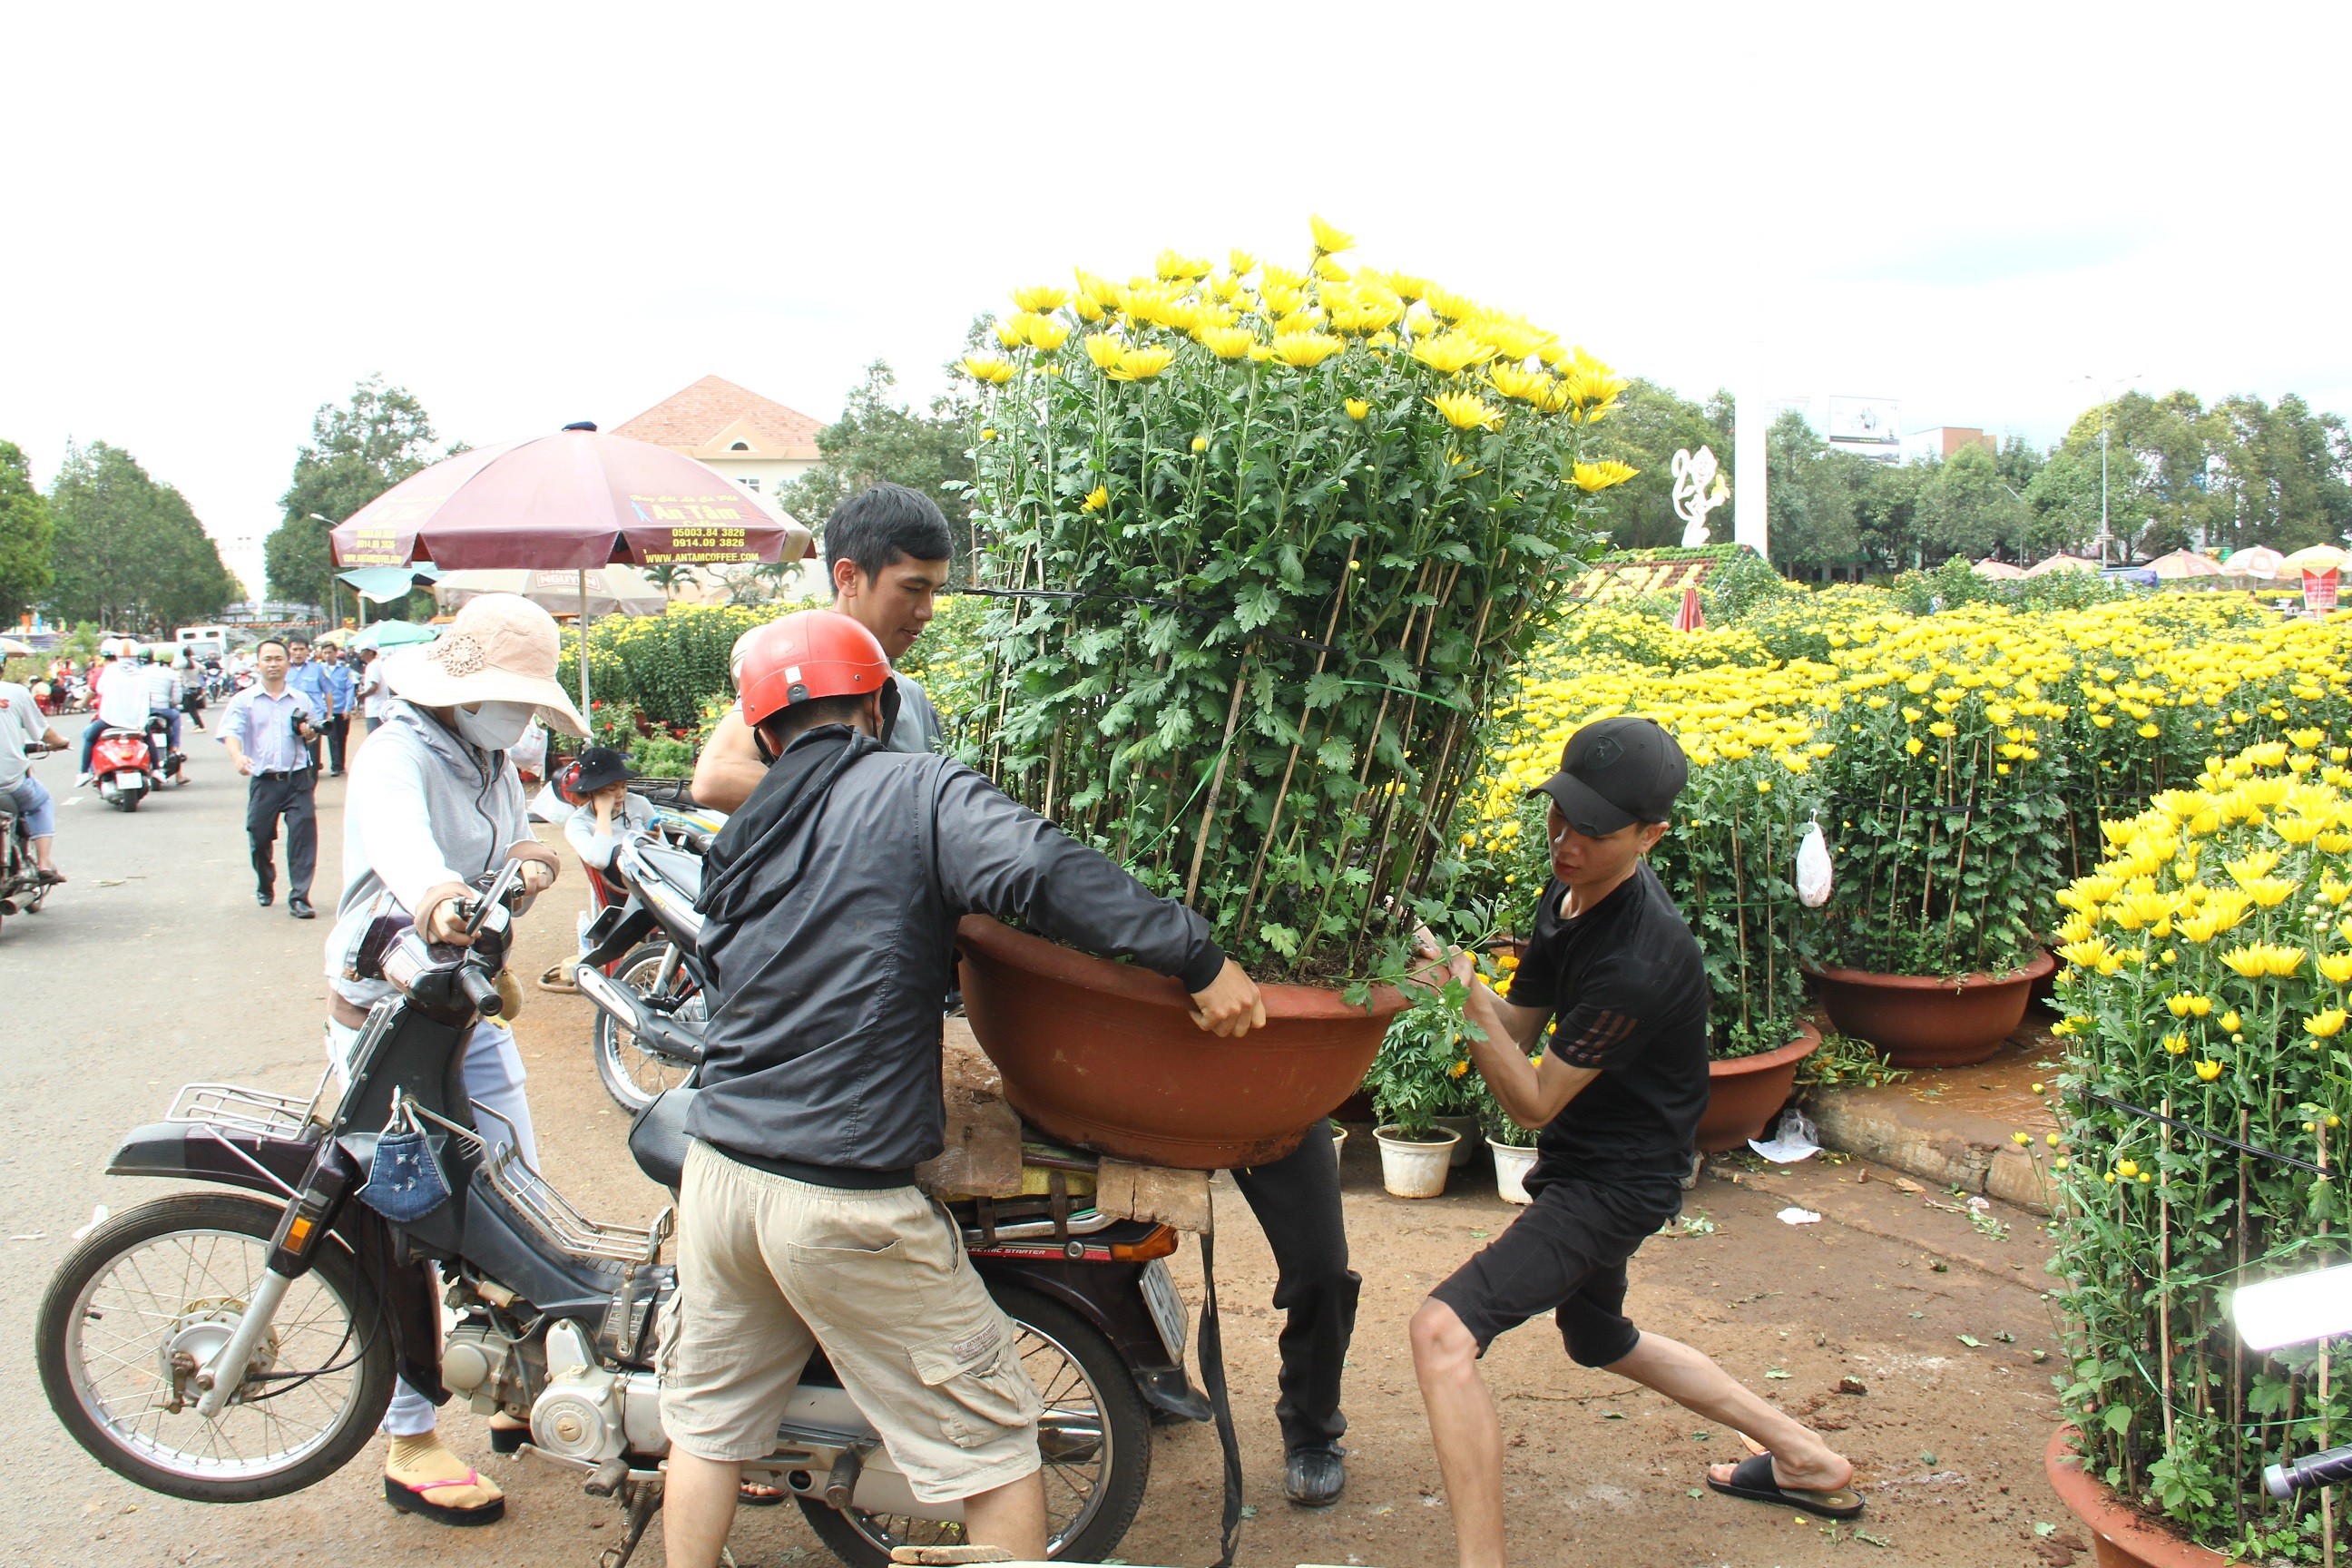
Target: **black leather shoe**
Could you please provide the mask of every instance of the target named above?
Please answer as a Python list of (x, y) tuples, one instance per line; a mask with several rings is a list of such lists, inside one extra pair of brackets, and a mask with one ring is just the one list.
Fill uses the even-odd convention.
[(288, 905), (289, 912), (291, 917), (299, 920), (310, 920), (315, 918), (315, 910), (306, 900), (299, 898), (289, 898)]
[(1330, 1506), (1339, 1499), (1345, 1485), (1344, 1449), (1336, 1445), (1320, 1445), (1292, 1449), (1286, 1458), (1285, 1489), (1286, 1499), (1295, 1505), (1317, 1508)]
[(270, 889), (264, 889), (257, 890), (256, 894), (257, 903), (262, 907), (269, 907), (274, 901), (274, 892)]

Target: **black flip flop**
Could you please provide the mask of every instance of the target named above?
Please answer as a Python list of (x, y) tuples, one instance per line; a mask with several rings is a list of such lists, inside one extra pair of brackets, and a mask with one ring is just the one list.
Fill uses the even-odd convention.
[[(764, 1482), (744, 1482), (739, 1489), (739, 1507), (768, 1507), (780, 1506), (784, 1500), (785, 1493), (781, 1489)], [(756, 1486), (763, 1489), (757, 1491), (751, 1489)]]
[(470, 1470), (466, 1477), (425, 1483), (413, 1488), (388, 1476), (384, 1476), (384, 1500), (398, 1510), (414, 1513), (440, 1524), (456, 1527), (475, 1527), (495, 1522), (503, 1517), (505, 1500), (503, 1496), (468, 1510), (434, 1503), (423, 1493), (441, 1487), (478, 1484), (480, 1477)]
[(1839, 1521), (1857, 1518), (1864, 1510), (1863, 1500), (1850, 1487), (1827, 1490), (1783, 1488), (1776, 1482), (1772, 1471), (1772, 1455), (1767, 1453), (1750, 1457), (1738, 1464), (1728, 1481), (1718, 1481), (1710, 1474), (1706, 1477), (1707, 1487), (1725, 1495), (1767, 1504), (1790, 1507)]

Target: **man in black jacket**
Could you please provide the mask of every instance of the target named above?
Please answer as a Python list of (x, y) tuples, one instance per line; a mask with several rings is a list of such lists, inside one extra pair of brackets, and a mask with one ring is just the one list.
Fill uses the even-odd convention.
[(1213, 942), (1202, 917), (1149, 890), (960, 763), (883, 746), (896, 690), (881, 645), (854, 619), (807, 610), (759, 629), (744, 647), (740, 680), (743, 713), (770, 767), (711, 849), (700, 899), (712, 1006), (680, 1205), (678, 1294), (663, 1349), (663, 1420), (672, 1443), (665, 1524), (671, 1568), (711, 1568), (732, 1519), (743, 1462), (765, 1456), (807, 1354), (821, 1344), (920, 1501), (962, 1503), (967, 1540), (1039, 1562), (1047, 1551), (1035, 1426), (1041, 1405), (1014, 1352), (1014, 1335), (962, 1252), (956, 1226), (913, 1185), (913, 1166), (942, 1151), (940, 1002), (952, 984), (954, 927), (966, 911), (1016, 917), (1039, 933), (1181, 979), (1202, 1029), (1231, 1038), (1265, 1021), (1256, 985)]

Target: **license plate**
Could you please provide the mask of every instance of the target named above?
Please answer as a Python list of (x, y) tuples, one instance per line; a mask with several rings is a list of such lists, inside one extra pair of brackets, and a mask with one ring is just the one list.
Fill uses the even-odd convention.
[(1182, 1364), (1190, 1321), (1187, 1309), (1178, 1294), (1163, 1260), (1153, 1258), (1145, 1264), (1140, 1279), (1144, 1298), (1171, 1363)]

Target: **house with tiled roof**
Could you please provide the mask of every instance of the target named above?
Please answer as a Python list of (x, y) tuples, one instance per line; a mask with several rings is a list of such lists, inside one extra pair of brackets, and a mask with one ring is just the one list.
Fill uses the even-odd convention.
[(684, 452), (763, 497), (772, 497), (782, 485), (818, 462), (820, 421), (713, 374), (703, 378), (617, 426), (614, 434)]

